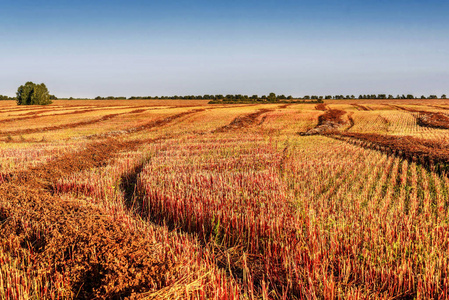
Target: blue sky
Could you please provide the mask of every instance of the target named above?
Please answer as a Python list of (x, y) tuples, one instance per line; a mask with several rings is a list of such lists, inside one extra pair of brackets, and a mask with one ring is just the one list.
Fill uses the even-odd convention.
[(130, 96), (134, 95), (241, 94), (266, 94), (270, 92), (300, 96), (308, 94), (412, 93), (416, 95), (449, 93), (449, 0), (418, 0), (312, 0), (304, 1), (280, 0), (174, 1), (170, 0), (152, 1), (129, 0), (57, 1), (0, 0), (0, 94), (14, 95), (17, 87), (27, 81), (44, 82), (52, 93), (60, 97)]

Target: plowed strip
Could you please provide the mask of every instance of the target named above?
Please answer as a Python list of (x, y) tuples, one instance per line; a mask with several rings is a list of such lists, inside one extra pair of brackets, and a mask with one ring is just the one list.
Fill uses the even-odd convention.
[(435, 128), (445, 129), (449, 129), (449, 118), (446, 114), (440, 113), (423, 112), (419, 112), (419, 113), (417, 117), (417, 121), (420, 126)]
[(257, 120), (260, 116), (274, 110), (266, 109), (260, 109), (260, 110), (254, 113), (248, 114), (243, 116), (239, 116), (234, 119), (230, 124), (226, 125), (215, 130), (214, 132), (226, 132), (238, 130), (243, 128), (247, 128), (249, 127), (257, 124)]
[(342, 110), (334, 109), (327, 109), (325, 114), (318, 116), (318, 125), (314, 128), (306, 132), (299, 133), (302, 135), (313, 135), (326, 133), (334, 131), (343, 125), (347, 123), (346, 121), (342, 119), (342, 116), (346, 114), (346, 112)]
[(333, 133), (329, 136), (343, 140), (355, 143), (363, 147), (379, 150), (388, 153), (394, 154), (412, 161), (418, 161), (427, 166), (435, 166), (440, 171), (447, 171), (449, 160), (449, 149), (447, 144), (440, 142), (423, 139), (407, 136), (395, 136), (376, 134), (340, 132), (338, 133)]
[(320, 110), (324, 111), (328, 110), (327, 106), (325, 105), (327, 104), (321, 103), (319, 105), (318, 103), (315, 107), (316, 110)]
[(445, 129), (449, 129), (449, 116), (445, 114), (439, 112), (435, 112), (423, 111), (410, 108), (407, 108), (399, 106), (394, 106), (402, 110), (418, 113), (416, 117), (416, 115), (414, 115), (417, 121), (418, 125), (425, 127)]

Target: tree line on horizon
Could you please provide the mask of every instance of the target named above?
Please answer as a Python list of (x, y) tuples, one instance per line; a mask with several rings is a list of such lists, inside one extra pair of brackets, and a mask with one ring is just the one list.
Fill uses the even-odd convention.
[(354, 95), (327, 95), (323, 96), (319, 95), (306, 95), (302, 97), (297, 97), (281, 95), (277, 95), (271, 92), (268, 96), (264, 95), (260, 96), (256, 95), (249, 96), (240, 94), (216, 95), (194, 95), (180, 96), (176, 95), (172, 96), (132, 96), (128, 98), (124, 97), (112, 97), (114, 96), (103, 97), (99, 96), (94, 99), (99, 100), (116, 100), (127, 99), (131, 100), (146, 99), (161, 99), (172, 100), (176, 99), (187, 100), (203, 100), (226, 101), (265, 100), (269, 101), (290, 100), (298, 99), (301, 100), (320, 100), (318, 99), (327, 100), (334, 99), (338, 100), (343, 99), (439, 99), (446, 99), (447, 97), (445, 93), (439, 97), (436, 95), (432, 95), (415, 97), (413, 94), (403, 94), (394, 96), (390, 94), (361, 94), (357, 97)]
[[(122, 96), (118, 97), (112, 96), (105, 97), (97, 96), (94, 100), (120, 100), (155, 99), (159, 99), (163, 100), (168, 99), (191, 100), (209, 100), (211, 104), (216, 103), (235, 103), (264, 102), (273, 103), (278, 102), (301, 103), (321, 103), (325, 100), (332, 99), (417, 99), (414, 95), (410, 94), (404, 95), (404, 94), (395, 96), (384, 94), (375, 94), (361, 95), (357, 98), (353, 95), (331, 95), (319, 96), (315, 95), (309, 96), (297, 97), (281, 95), (276, 95), (273, 91), (267, 95), (259, 96), (255, 94), (251, 96), (239, 94), (230, 94), (224, 95), (220, 94), (214, 95), (204, 94), (206, 95), (168, 96), (132, 96), (128, 98)], [(29, 81), (19, 87), (15, 97), (0, 95), (0, 100), (16, 100), (18, 105), (44, 105), (51, 104), (53, 100), (59, 99), (55, 96), (50, 94), (44, 83), (38, 84)], [(437, 99), (437, 95), (431, 95), (427, 97), (423, 95), (419, 99)], [(439, 98), (446, 99), (446, 95), (444, 94)], [(68, 100), (75, 100), (71, 96)]]
[[(133, 96), (129, 97), (121, 96), (110, 96), (104, 97), (98, 96), (93, 99), (96, 100), (138, 100), (142, 99), (163, 100), (172, 100), (176, 99), (181, 100), (210, 100), (214, 102), (251, 102), (253, 101), (268, 102), (291, 101), (296, 100), (328, 100), (335, 99), (333, 100), (354, 99), (439, 99), (447, 99), (446, 93), (440, 96), (434, 95), (425, 96), (423, 95), (416, 97), (412, 94), (403, 94), (394, 96), (390, 94), (361, 94), (357, 97), (354, 95), (306, 95), (302, 97), (297, 97), (281, 95), (276, 95), (274, 92), (269, 94), (260, 96), (256, 95), (251, 96), (239, 94), (233, 94), (221, 95), (223, 94), (211, 95), (207, 94), (203, 95), (189, 95), (181, 96), (177, 95), (171, 96)], [(53, 95), (49, 95), (49, 100), (67, 100), (86, 99), (84, 98), (75, 98), (71, 97), (67, 98), (59, 98)], [(0, 100), (17, 100), (17, 97), (11, 97), (4, 95), (0, 95)]]

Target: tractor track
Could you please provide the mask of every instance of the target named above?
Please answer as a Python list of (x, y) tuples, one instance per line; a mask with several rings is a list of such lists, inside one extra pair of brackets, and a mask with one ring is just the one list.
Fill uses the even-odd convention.
[(64, 200), (53, 193), (53, 187), (58, 179), (72, 173), (105, 165), (113, 154), (123, 151), (136, 149), (141, 143), (149, 143), (155, 140), (125, 142), (115, 139), (111, 139), (101, 142), (91, 143), (83, 150), (62, 156), (45, 164), (27, 170), (11, 176), (0, 185), (0, 208), (2, 223), (0, 227), (0, 246), (5, 251), (13, 252), (22, 249), (34, 258), (33, 263), (25, 268), (28, 273), (47, 271), (49, 279), (62, 275), (68, 279), (69, 292), (66, 296), (70, 298), (87, 299), (111, 299), (138, 298), (138, 293), (153, 292), (163, 288), (174, 274), (176, 269), (174, 263), (167, 260), (160, 243), (147, 241), (144, 233), (139, 233), (123, 224), (116, 222), (96, 207), (79, 201)]
[[(181, 267), (170, 258), (165, 251), (166, 245), (162, 242), (147, 240), (145, 232), (116, 221), (94, 205), (77, 199), (64, 198), (57, 194), (56, 185), (59, 179), (71, 174), (108, 165), (111, 156), (123, 151), (133, 151), (143, 144), (153, 143), (170, 137), (165, 136), (153, 139), (125, 141), (117, 138), (110, 138), (88, 143), (84, 149), (61, 156), (41, 165), (13, 174), (3, 175), (0, 184), (0, 250), (9, 253), (26, 253), (25, 257), (33, 257), (33, 263), (26, 266), (24, 272), (30, 276), (44, 276), (50, 285), (63, 276), (66, 280), (66, 292), (61, 296), (65, 298), (88, 299), (139, 299), (150, 293), (154, 293), (172, 284), (179, 278), (178, 272)], [(166, 125), (179, 118), (200, 111), (192, 110), (154, 121), (142, 126), (134, 128), (133, 132), (144, 130)], [(134, 183), (137, 178), (123, 177), (123, 183), (120, 187), (125, 197), (125, 204), (129, 205), (134, 193)], [(55, 287), (49, 286), (49, 292)]]

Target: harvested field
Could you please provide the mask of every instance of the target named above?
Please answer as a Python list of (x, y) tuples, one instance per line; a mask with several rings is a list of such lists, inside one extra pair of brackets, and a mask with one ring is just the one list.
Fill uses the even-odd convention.
[(2, 125), (0, 147), (0, 299), (318, 299), (445, 299), (449, 297), (448, 213), (449, 201), (449, 139), (445, 128), (420, 124), (419, 118), (426, 114), (432, 124), (446, 122), (445, 102), (394, 101), (389, 103), (384, 100), (289, 104), (225, 105), (147, 101), (77, 101), (61, 101), (49, 107), (16, 107), (0, 102), (0, 121)]

